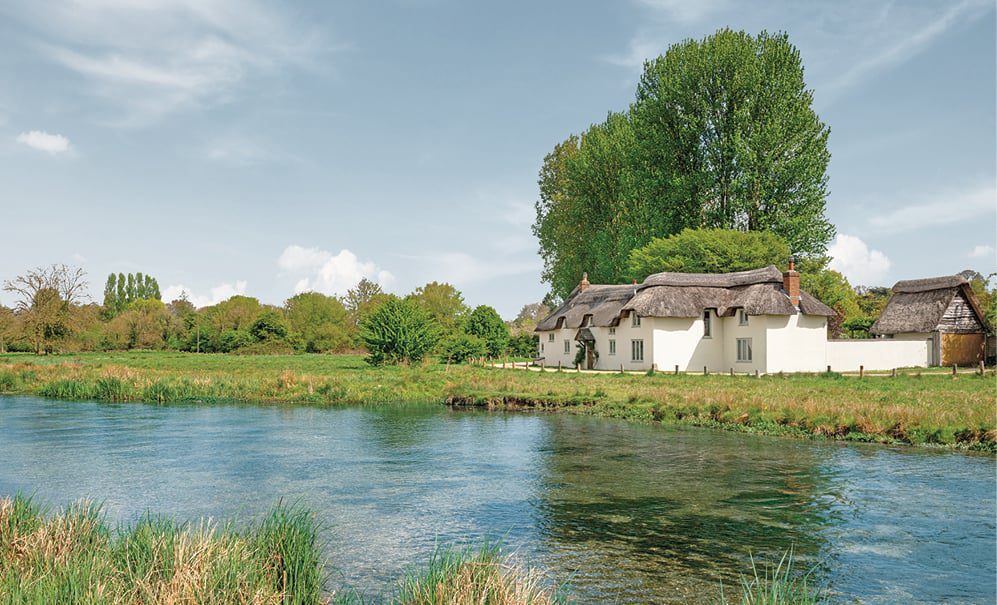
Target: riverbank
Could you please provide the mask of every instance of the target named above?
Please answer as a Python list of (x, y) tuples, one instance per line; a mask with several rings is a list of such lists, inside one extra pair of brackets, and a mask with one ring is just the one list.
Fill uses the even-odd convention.
[[(320, 533), (312, 512), (278, 504), (262, 521), (238, 529), (235, 524), (206, 521), (192, 525), (148, 514), (131, 526), (111, 529), (96, 504), (80, 502), (49, 515), (29, 498), (19, 495), (0, 499), (0, 593), (6, 602), (30, 604), (69, 603), (221, 603), (354, 605), (371, 602), (352, 589), (330, 589), (320, 551)], [(562, 592), (548, 585), (541, 575), (513, 564), (497, 547), (485, 546), (476, 550), (441, 549), (423, 566), (415, 568), (398, 583), (397, 594), (384, 601), (393, 605), (417, 605), (493, 603), (497, 605), (553, 605), (567, 602)]]
[(993, 371), (984, 376), (966, 373), (953, 377), (948, 372), (902, 371), (895, 377), (855, 377), (836, 375), (737, 376), (545, 372), (431, 364), (415, 367), (369, 367), (360, 356), (341, 355), (251, 356), (191, 354), (164, 352), (96, 353), (42, 357), (19, 354), (0, 355), (0, 393), (32, 394), (63, 399), (165, 403), (239, 401), (265, 403), (321, 405), (432, 402), (506, 409), (530, 408), (778, 435), (898, 444), (956, 447), (994, 452), (997, 444)]

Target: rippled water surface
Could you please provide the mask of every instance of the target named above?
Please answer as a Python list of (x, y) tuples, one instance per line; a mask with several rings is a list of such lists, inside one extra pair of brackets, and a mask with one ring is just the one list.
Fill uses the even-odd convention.
[(206, 516), (258, 516), (280, 498), (305, 503), (323, 520), (334, 583), (361, 587), (371, 594), (386, 593), (407, 566), (424, 561), (437, 543), (498, 538), (525, 559), (570, 582), (576, 601), (585, 603), (698, 602), (713, 598), (722, 579), (728, 585), (749, 569), (748, 551), (765, 558), (792, 546), (839, 602), (994, 603), (997, 552), (995, 459), (957, 453), (826, 444), (696, 430), (683, 430), (572, 416), (453, 412), (441, 407), (291, 408), (248, 406), (158, 406), (58, 402), (26, 397), (0, 397), (0, 495), (24, 491), (57, 505), (85, 496), (101, 500), (110, 518), (130, 522), (148, 509), (191, 520)]

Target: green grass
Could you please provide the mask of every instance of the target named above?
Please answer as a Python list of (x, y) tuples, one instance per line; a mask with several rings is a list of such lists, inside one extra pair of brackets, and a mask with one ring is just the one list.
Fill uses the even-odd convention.
[(142, 603), (281, 603), (291, 605), (320, 602), (324, 595), (317, 527), (310, 512), (278, 504), (259, 524), (238, 531), (231, 523), (220, 526), (206, 521), (198, 525), (180, 524), (163, 517), (146, 515), (133, 525), (111, 530), (98, 506), (82, 501), (50, 515), (30, 498), (18, 495), (0, 500), (0, 592), (5, 602), (32, 604), (55, 603), (137, 604)]
[(793, 572), (793, 552), (789, 551), (783, 555), (780, 561), (774, 566), (767, 566), (760, 572), (753, 556), (751, 558), (751, 576), (742, 577), (740, 589), (732, 601), (722, 586), (719, 605), (816, 605), (825, 601), (822, 594), (809, 585), (810, 572), (801, 575)]
[(422, 366), (371, 368), (357, 355), (271, 355), (249, 356), (163, 352), (133, 352), (40, 356), (17, 354), (0, 355), (0, 391), (74, 400), (215, 403), (233, 401), (278, 404), (328, 405), (427, 402), (488, 406), (494, 408), (534, 408), (623, 418), (638, 421), (704, 426), (737, 431), (827, 439), (900, 444), (948, 446), (993, 451), (997, 440), (994, 372), (982, 377), (967, 371), (953, 378), (949, 371), (907, 370), (896, 376), (859, 377), (836, 374), (742, 376), (654, 373), (602, 373), (546, 372), (432, 364)]
[[(233, 523), (182, 524), (165, 517), (146, 514), (135, 524), (111, 529), (97, 505), (83, 501), (50, 514), (29, 497), (0, 498), (0, 602), (28, 604), (130, 604), (178, 603), (306, 605), (311, 604), (350, 605), (368, 603), (358, 592), (348, 589), (330, 591), (324, 578), (315, 516), (304, 509), (277, 504), (260, 522), (238, 530)], [(539, 573), (521, 569), (493, 545), (475, 549), (440, 548), (424, 567), (410, 571), (399, 583), (395, 595), (379, 601), (393, 605), (553, 605), (567, 602), (562, 593), (550, 587)]]

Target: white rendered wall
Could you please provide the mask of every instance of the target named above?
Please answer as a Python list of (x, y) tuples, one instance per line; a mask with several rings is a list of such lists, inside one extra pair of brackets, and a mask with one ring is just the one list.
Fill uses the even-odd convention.
[[(557, 367), (559, 362), (565, 367), (574, 367), (574, 361), (576, 353), (576, 345), (575, 336), (578, 330), (569, 328), (550, 330), (551, 331), (538, 332), (543, 349), (538, 356), (542, 358), (546, 367)], [(569, 343), (569, 352), (564, 354), (564, 342), (566, 339)], [(549, 334), (554, 334), (554, 341), (549, 341)]]
[[(724, 356), (723, 363), (719, 371), (726, 372), (732, 369), (737, 373), (752, 373), (756, 371), (763, 373), (767, 372), (766, 357), (767, 316), (749, 316), (747, 326), (740, 325), (737, 312), (734, 316), (722, 318), (723, 329)], [(752, 338), (752, 362), (737, 362), (737, 338)]]
[(832, 371), (858, 371), (860, 364), (866, 370), (887, 370), (906, 367), (928, 367), (931, 349), (929, 340), (925, 338), (920, 340), (892, 339), (872, 339), (828, 340), (826, 350), (826, 364), (831, 366)]
[(766, 367), (768, 373), (787, 372), (818, 372), (826, 370), (827, 332), (827, 321), (825, 317), (799, 314), (784, 316), (770, 315), (756, 318), (765, 320), (768, 328), (766, 335)]
[(654, 330), (654, 361), (659, 371), (670, 372), (677, 364), (681, 372), (701, 372), (705, 366), (712, 372), (721, 371), (724, 363), (723, 324), (711, 310), (711, 337), (704, 336), (704, 323), (702, 318), (661, 318), (645, 319), (646, 322), (653, 322)]

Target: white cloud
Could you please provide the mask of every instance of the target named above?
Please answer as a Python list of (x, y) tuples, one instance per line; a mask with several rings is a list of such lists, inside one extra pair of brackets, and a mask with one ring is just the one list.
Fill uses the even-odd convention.
[(307, 65), (319, 48), (315, 27), (292, 22), (283, 12), (266, 7), (256, 0), (97, 0), (93, 1), (61, 0), (41, 4), (22, 0), (10, 12), (25, 22), (26, 29), (38, 31), (45, 42), (38, 45), (48, 58), (85, 78), (92, 84), (94, 92), (126, 110), (128, 121), (142, 123), (176, 110), (230, 101), (240, 85), (251, 77), (279, 73), (283, 67)]
[(878, 231), (885, 233), (894, 233), (918, 230), (923, 228), (963, 222), (976, 219), (981, 216), (997, 212), (997, 191), (993, 183), (973, 189), (937, 194), (927, 200), (907, 205), (882, 215), (872, 217), (869, 224)]
[(75, 263), (80, 264), (84, 264), (87, 262), (87, 258), (78, 252), (77, 252), (72, 255), (72, 259)]
[(978, 258), (987, 257), (994, 258), (995, 249), (992, 245), (977, 245), (969, 252), (968, 257), (973, 258)]
[(162, 300), (168, 303), (185, 296), (196, 308), (200, 308), (216, 304), (236, 295), (242, 295), (246, 293), (247, 282), (243, 280), (238, 280), (234, 284), (226, 282), (209, 289), (208, 294), (195, 294), (193, 290), (181, 284), (171, 285), (162, 291)]
[(386, 289), (395, 281), (394, 276), (371, 261), (360, 261), (356, 254), (347, 249), (343, 249), (337, 254), (317, 248), (308, 248), (297, 245), (289, 245), (282, 253), (278, 260), (278, 266), (285, 271), (299, 277), (295, 285), (295, 293), (315, 291), (330, 295), (342, 295), (365, 278), (377, 283)]
[(853, 285), (877, 285), (887, 274), (891, 266), (891, 262), (885, 254), (878, 250), (870, 249), (864, 241), (857, 237), (839, 233), (829, 248), (828, 253), (832, 258), (828, 268), (842, 273)]
[(69, 139), (62, 135), (56, 134), (52, 134), (42, 131), (32, 130), (32, 131), (19, 134), (16, 138), (17, 142), (37, 150), (46, 152), (51, 155), (55, 155), (68, 152), (72, 149)]

